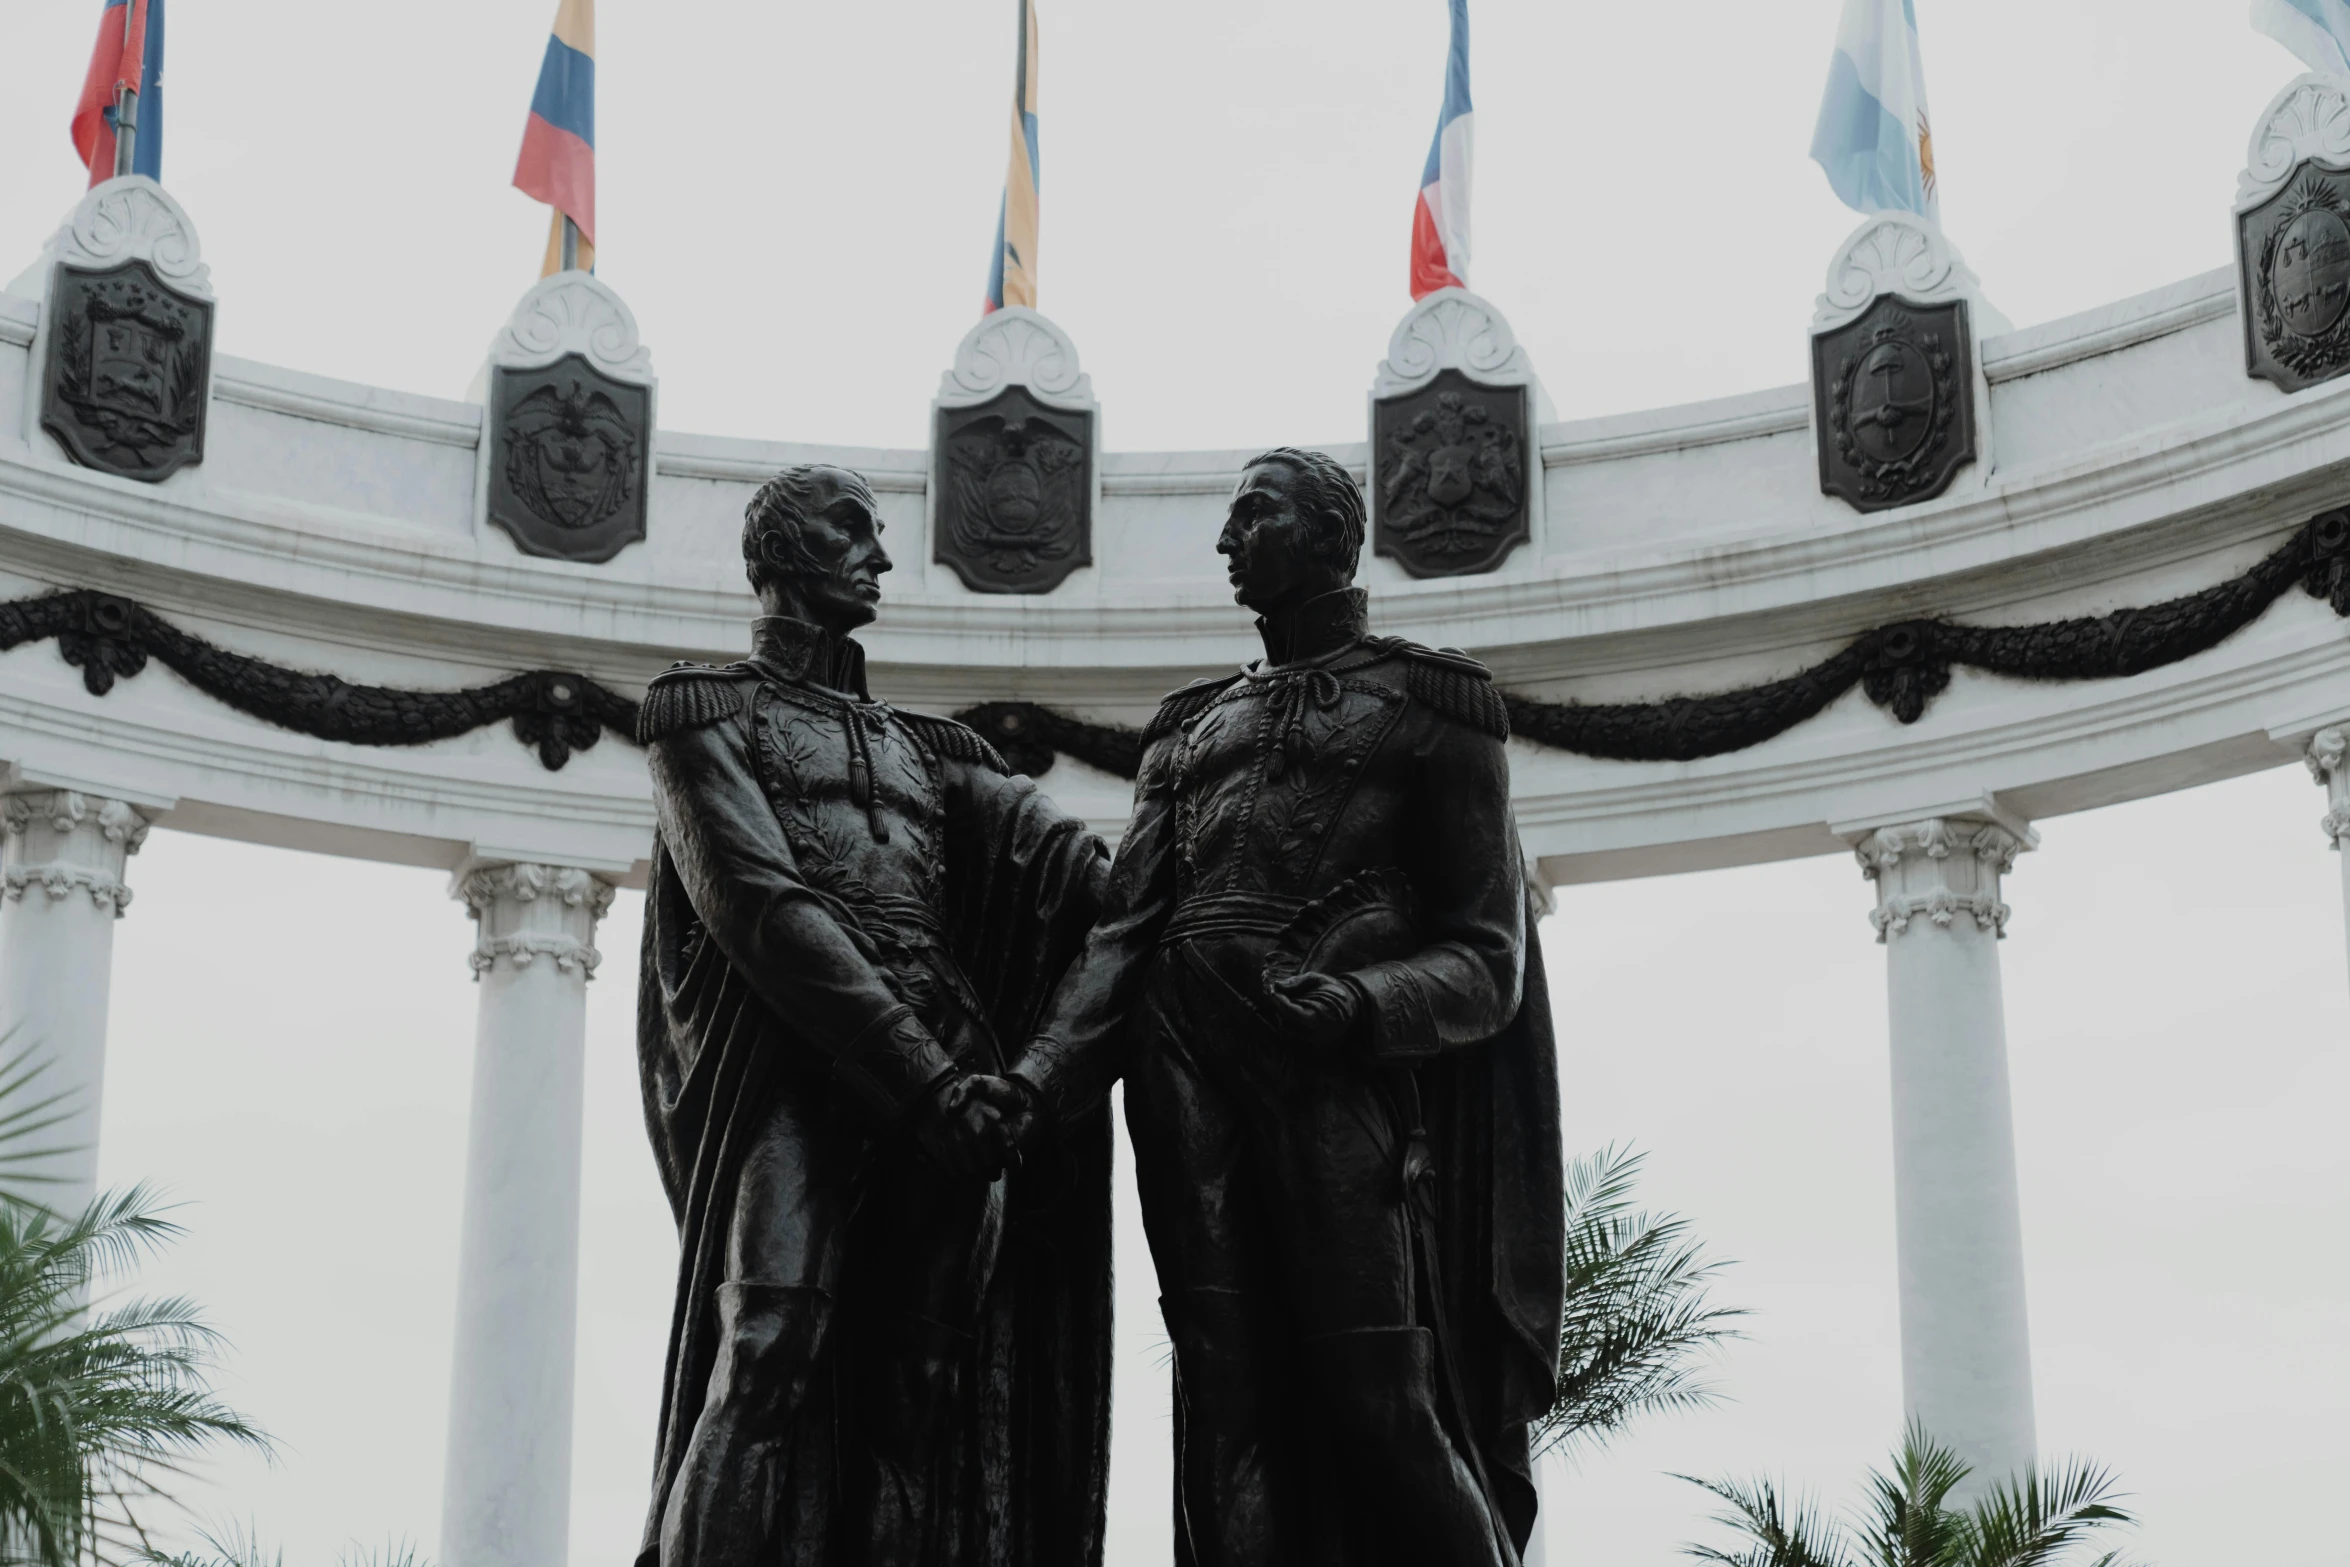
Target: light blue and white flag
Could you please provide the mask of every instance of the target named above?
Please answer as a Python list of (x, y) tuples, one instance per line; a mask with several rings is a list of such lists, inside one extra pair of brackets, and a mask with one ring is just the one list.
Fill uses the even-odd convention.
[(2251, 14), (2253, 27), (2282, 43), (2313, 71), (2350, 76), (2350, 7), (2341, 0), (2253, 0)]
[[(1938, 202), (1930, 124), (1913, 0), (1847, 0), (1811, 151), (1840, 199), (1860, 212), (1905, 211), (1938, 223)], [(2342, 0), (2303, 0), (2307, 3), (2339, 6)]]

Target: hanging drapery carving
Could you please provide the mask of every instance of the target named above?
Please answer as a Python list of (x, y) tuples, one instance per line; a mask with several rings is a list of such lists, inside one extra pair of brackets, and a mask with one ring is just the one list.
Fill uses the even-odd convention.
[[(1764, 742), (1815, 716), (1855, 686), (1904, 725), (1917, 722), (1961, 666), (2022, 680), (2067, 681), (2124, 678), (2195, 657), (2254, 621), (2295, 585), (2350, 618), (2350, 508), (2320, 514), (2248, 571), (2200, 592), (2148, 606), (2030, 625), (1981, 627), (1925, 617), (1873, 628), (1818, 664), (1783, 679), (1720, 693), (1616, 704), (1563, 703), (1506, 695), (1512, 732), (1537, 744), (1610, 761), (1685, 761), (1734, 752)], [(52, 637), (94, 696), (158, 660), (225, 705), (299, 733), (362, 745), (421, 745), (506, 721), (551, 771), (610, 731), (634, 742), (637, 702), (575, 672), (530, 671), (479, 687), (437, 692), (352, 684), (335, 676), (295, 671), (216, 647), (119, 595), (75, 589), (0, 604), (0, 651)], [(1016, 771), (1041, 776), (1063, 754), (1120, 777), (1134, 777), (1142, 748), (1140, 731), (1083, 720), (1034, 703), (1002, 700), (969, 707), (954, 716), (991, 739)]]

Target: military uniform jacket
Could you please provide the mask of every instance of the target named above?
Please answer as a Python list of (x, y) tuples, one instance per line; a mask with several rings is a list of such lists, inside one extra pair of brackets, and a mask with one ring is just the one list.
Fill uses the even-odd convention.
[(1509, 806), (1505, 708), (1484, 667), (1465, 656), (1364, 634), (1364, 594), (1349, 589), (1307, 605), (1287, 659), (1188, 687), (1167, 699), (1147, 733), (1133, 820), (1114, 865), (1107, 910), (1018, 1069), (1060, 1114), (1082, 1109), (1121, 1071), (1125, 1025), (1160, 947), (1201, 939), (1256, 971), (1229, 975), (1248, 993), (1284, 928), (1316, 918), (1314, 909), (1377, 884), (1409, 899), (1417, 948), (1336, 974), (1362, 994), (1367, 1022), (1362, 1047), (1374, 1058), (1411, 1061), (1492, 1038), (1516, 1016), (1523, 982), (1525, 906), (1522, 859)]

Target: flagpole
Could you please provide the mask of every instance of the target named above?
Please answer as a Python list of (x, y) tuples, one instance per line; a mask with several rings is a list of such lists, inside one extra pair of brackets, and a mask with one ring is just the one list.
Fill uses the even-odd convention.
[(115, 110), (116, 136), (115, 178), (133, 173), (137, 124), (137, 94), (134, 89), (118, 89)]
[(559, 263), (560, 271), (578, 270), (578, 249), (580, 234), (576, 224), (567, 213), (563, 219), (563, 227)]
[[(126, 88), (118, 84), (115, 107), (116, 151), (114, 176), (119, 178), (132, 173), (134, 166), (137, 113), (137, 93), (135, 85)], [(124, 6), (124, 46), (128, 46), (137, 9), (136, 0)]]

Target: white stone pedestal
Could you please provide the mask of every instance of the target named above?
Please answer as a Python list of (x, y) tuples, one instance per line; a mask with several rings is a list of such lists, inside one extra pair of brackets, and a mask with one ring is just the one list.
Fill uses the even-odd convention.
[(467, 903), (480, 929), (472, 961), (480, 987), (440, 1558), (445, 1567), (562, 1567), (567, 1559), (584, 1082), (585, 984), (597, 966), (593, 929), (613, 897), (613, 886), (582, 870), (533, 864), (491, 864), (460, 871), (452, 891)]
[(41, 1068), (23, 1090), (22, 1105), (59, 1095), (58, 1124), (31, 1135), (26, 1147), (58, 1153), (34, 1166), (0, 1166), (0, 1182), (65, 1214), (79, 1214), (95, 1194), (114, 927), (130, 900), (125, 864), (147, 836), (148, 822), (128, 803), (60, 789), (0, 795), (0, 995), (0, 1059), (32, 1058)]
[(2018, 1191), (1998, 947), (2010, 912), (2000, 898), (2001, 877), (2036, 839), (2023, 825), (1953, 815), (1876, 829), (1856, 846), (1863, 871), (1879, 888), (1873, 922), (1887, 947), (1899, 1291), (1906, 1412), (1975, 1471), (1961, 1494), (1975, 1494), (2035, 1461), (2035, 1423)]

